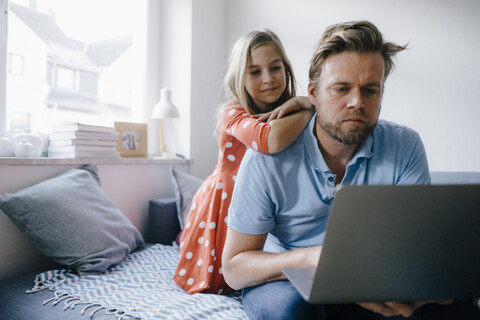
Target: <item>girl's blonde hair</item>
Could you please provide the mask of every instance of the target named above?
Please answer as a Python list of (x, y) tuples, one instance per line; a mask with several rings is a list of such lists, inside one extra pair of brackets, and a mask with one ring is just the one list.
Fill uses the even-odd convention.
[[(228, 68), (224, 80), (224, 89), (228, 100), (228, 104), (238, 104), (245, 108), (249, 114), (255, 114), (259, 112), (255, 104), (245, 88), (245, 80), (247, 73), (248, 64), (252, 51), (263, 45), (272, 45), (276, 52), (280, 55), (285, 69), (286, 77), (286, 88), (274, 107), (279, 106), (296, 95), (296, 83), (291, 64), (286, 54), (282, 44), (278, 37), (271, 31), (266, 29), (262, 31), (253, 31), (246, 34), (237, 40), (232, 49), (228, 62)], [(218, 133), (221, 122), (221, 115), (224, 105), (219, 108), (217, 113), (216, 132)]]

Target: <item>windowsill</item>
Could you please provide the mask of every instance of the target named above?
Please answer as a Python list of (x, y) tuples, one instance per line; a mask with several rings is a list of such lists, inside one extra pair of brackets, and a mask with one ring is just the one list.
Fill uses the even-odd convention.
[(134, 157), (126, 158), (73, 158), (65, 159), (41, 157), (28, 158), (12, 157), (0, 157), (0, 166), (29, 166), (52, 165), (81, 165), (85, 164), (108, 165), (126, 165), (135, 164), (148, 165), (152, 164), (159, 165), (157, 164), (185, 163), (192, 161), (190, 160), (171, 155), (167, 156), (161, 157), (152, 156), (148, 158), (132, 158)]

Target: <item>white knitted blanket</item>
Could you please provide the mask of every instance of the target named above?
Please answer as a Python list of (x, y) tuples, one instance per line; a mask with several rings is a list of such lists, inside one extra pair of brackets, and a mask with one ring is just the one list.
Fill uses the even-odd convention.
[(187, 293), (175, 283), (172, 279), (178, 260), (178, 248), (157, 244), (149, 248), (129, 254), (121, 263), (108, 269), (105, 273), (98, 275), (79, 276), (68, 270), (52, 270), (37, 275), (35, 287), (32, 292), (47, 288), (54, 292), (52, 299), (46, 301), (45, 304), (52, 303), (57, 304), (63, 301), (65, 309), (79, 307), (81, 313), (90, 313), (91, 318), (97, 312), (101, 310), (109, 314), (115, 314), (120, 319), (247, 319), (238, 293), (227, 296), (200, 293), (192, 295)]

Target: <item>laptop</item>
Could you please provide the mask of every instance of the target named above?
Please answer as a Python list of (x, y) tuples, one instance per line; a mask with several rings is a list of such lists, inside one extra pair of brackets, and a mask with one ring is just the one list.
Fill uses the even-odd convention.
[(331, 211), (321, 255), (316, 269), (284, 269), (283, 273), (299, 292), (305, 300), (314, 304), (426, 300), (471, 298), (480, 296), (480, 185), (415, 185), (411, 186), (344, 186), (337, 192)]

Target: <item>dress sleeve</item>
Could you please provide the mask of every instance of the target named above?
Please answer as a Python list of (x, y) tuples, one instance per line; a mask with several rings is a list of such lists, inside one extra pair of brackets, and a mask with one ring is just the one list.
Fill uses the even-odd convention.
[(269, 154), (268, 147), (268, 136), (270, 129), (270, 125), (262, 121), (257, 120), (247, 113), (244, 107), (231, 105), (225, 107), (222, 114), (222, 122), (223, 130), (228, 134), (234, 137), (248, 147), (265, 154)]

